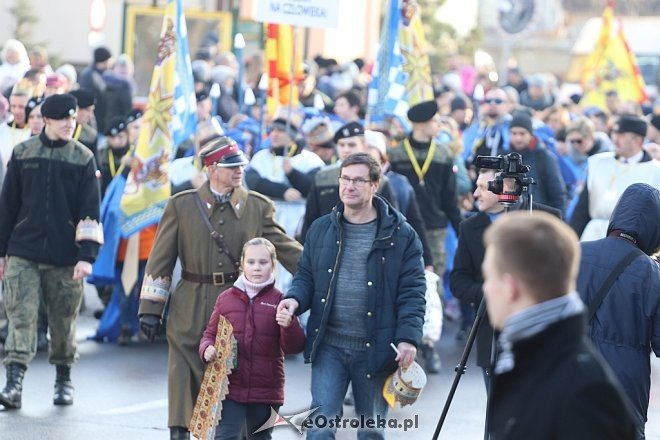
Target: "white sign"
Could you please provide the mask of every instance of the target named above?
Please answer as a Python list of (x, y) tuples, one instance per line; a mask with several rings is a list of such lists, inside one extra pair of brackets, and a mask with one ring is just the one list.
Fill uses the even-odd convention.
[(305, 27), (318, 28), (332, 28), (337, 27), (339, 3), (339, 0), (259, 0), (257, 7), (257, 21), (264, 22), (286, 24)]

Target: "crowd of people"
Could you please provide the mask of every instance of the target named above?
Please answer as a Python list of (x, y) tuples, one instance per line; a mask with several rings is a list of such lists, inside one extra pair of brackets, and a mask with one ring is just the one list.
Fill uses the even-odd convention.
[[(489, 311), (477, 335), (477, 364), (482, 367), (490, 401), (491, 438), (532, 438), (572, 414), (571, 423), (562, 428), (601, 438), (643, 438), (649, 400), (651, 351), (660, 357), (660, 269), (656, 253), (660, 247), (660, 107), (621, 101), (615, 89), (607, 92), (607, 108), (581, 106), (579, 94), (564, 98), (554, 91), (547, 75), (524, 75), (514, 67), (501, 86), (480, 75), (464, 82), (454, 70), (435, 78), (433, 99), (411, 105), (405, 117), (372, 124), (366, 112), (370, 65), (359, 59), (343, 65), (320, 56), (305, 63), (304, 78), (297, 84), (299, 104), (267, 115), (262, 104), (239, 101), (248, 87), (257, 94), (264, 63), (257, 54), (240, 67), (234, 54), (200, 51), (192, 65), (197, 104), (197, 127), (193, 137), (176, 146), (170, 173), (172, 194), (159, 223), (120, 240), (117, 224), (101, 224), (101, 200), (118, 196), (112, 183), (130, 172), (144, 108), (138, 107), (131, 59), (98, 46), (80, 76), (69, 63), (53, 69), (44, 50), (9, 39), (3, 46), (0, 69), (0, 267), (7, 324), (0, 331), (8, 380), (0, 395), (0, 406), (21, 408), (23, 377), (38, 348), (49, 348), (49, 361), (57, 370), (53, 403), (73, 404), (72, 366), (76, 358), (75, 322), (82, 298), (82, 280), (91, 275), (100, 246), (114, 246), (112, 282), (96, 282), (104, 306), (96, 339), (125, 345), (156, 338), (165, 328), (169, 349), (168, 380), (169, 420), (172, 440), (189, 438), (189, 425), (206, 366), (216, 358), (214, 343), (221, 315), (232, 324), (238, 347), (238, 374), (231, 375), (217, 438), (235, 438), (245, 422), (253, 433), (283, 401), (283, 354), (302, 352), (311, 369), (312, 406), (328, 417), (342, 414), (342, 403), (352, 403), (357, 413), (372, 418), (388, 414), (381, 392), (389, 374), (418, 360), (430, 375), (442, 368), (437, 348), (444, 312), (426, 299), (428, 278), (443, 302), (445, 318), (461, 320), (465, 335), (484, 296)], [(500, 164), (519, 156), (533, 182), (517, 198), (496, 193)], [(542, 424), (523, 419), (530, 399), (517, 380), (543, 382), (553, 396), (543, 408), (554, 405)], [(616, 414), (626, 421), (615, 429), (594, 430), (595, 420)], [(537, 350), (546, 345), (560, 366), (552, 371), (531, 367), (547, 358)], [(596, 348), (578, 338), (586, 309), (591, 312), (588, 332)], [(333, 438), (332, 429), (310, 428), (307, 438)], [(555, 392), (570, 377), (574, 387), (565, 400)], [(503, 199), (510, 211), (546, 211), (542, 214), (505, 213)], [(177, 260), (181, 267), (181, 282), (173, 284)], [(276, 364), (274, 383), (263, 379)], [(382, 438), (382, 429), (358, 434)], [(611, 406), (591, 393), (610, 395)], [(486, 163), (479, 156), (502, 157)], [(570, 365), (574, 355), (585, 365)]]

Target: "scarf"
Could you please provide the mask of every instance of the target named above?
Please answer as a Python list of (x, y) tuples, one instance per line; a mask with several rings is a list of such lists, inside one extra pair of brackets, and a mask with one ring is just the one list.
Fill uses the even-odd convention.
[(496, 375), (511, 371), (515, 365), (513, 347), (516, 342), (533, 337), (551, 325), (563, 319), (580, 314), (584, 309), (584, 305), (577, 292), (573, 291), (567, 295), (547, 301), (542, 302), (519, 312), (508, 318), (498, 339), (500, 350), (494, 371)]
[(250, 282), (245, 276), (243, 272), (239, 277), (234, 283), (234, 286), (246, 292), (249, 298), (252, 299), (264, 288), (274, 283), (274, 276), (271, 272), (269, 279), (262, 283), (256, 283)]

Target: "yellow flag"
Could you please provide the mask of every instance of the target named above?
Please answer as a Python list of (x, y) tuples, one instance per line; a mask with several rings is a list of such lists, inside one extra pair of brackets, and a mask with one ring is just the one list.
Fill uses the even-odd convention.
[(596, 106), (606, 111), (605, 94), (609, 91), (616, 91), (622, 101), (629, 101), (641, 103), (647, 99), (643, 78), (640, 73), (634, 53), (630, 49), (624, 34), (621, 20), (618, 20), (615, 27), (612, 5), (608, 4), (603, 14), (603, 22), (599, 38), (594, 50), (586, 61), (582, 71), (581, 82), (584, 91), (584, 95), (580, 105), (587, 106)]

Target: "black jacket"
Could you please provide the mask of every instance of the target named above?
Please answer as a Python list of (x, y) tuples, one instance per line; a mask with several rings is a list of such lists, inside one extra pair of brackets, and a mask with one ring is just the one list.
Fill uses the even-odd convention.
[[(593, 343), (611, 367), (629, 398), (635, 411), (638, 438), (643, 438), (644, 428), (647, 418), (651, 381), (650, 355), (652, 350), (660, 358), (660, 265), (648, 256), (640, 255), (628, 265), (616, 281), (598, 308), (595, 316), (590, 325), (589, 334)], [(634, 184), (627, 188), (613, 211), (607, 231), (621, 230), (637, 238), (641, 251), (651, 255), (660, 245), (660, 192), (646, 184)], [(633, 243), (622, 238), (612, 237), (581, 243), (582, 255), (577, 285), (578, 291), (586, 305), (590, 305), (607, 277), (620, 260), (634, 247)]]
[[(414, 189), (423, 219), (428, 230), (445, 228), (450, 222), (456, 231), (461, 220), (457, 197), (456, 178), (453, 168), (453, 161), (449, 154), (447, 146), (442, 143), (438, 144), (428, 170), (425, 176), (424, 185), (422, 186), (406, 152), (404, 145), (402, 144), (388, 150), (392, 170), (407, 177)], [(417, 161), (422, 167), (426, 159), (430, 144), (420, 143), (409, 137), (410, 144)]]
[(611, 372), (584, 335), (584, 319), (582, 314), (558, 321), (536, 335), (514, 344), (515, 367), (510, 372), (494, 375), (488, 409), (490, 440), (574, 440), (631, 440), (635, 439), (634, 426), (629, 407), (624, 396)]
[[(450, 287), (453, 295), (460, 300), (471, 305), (476, 311), (483, 297), (483, 292), (482, 288), (484, 280), (482, 275), (481, 266), (484, 259), (485, 250), (483, 242), (483, 236), (486, 229), (491, 223), (490, 217), (485, 212), (479, 212), (465, 220), (459, 225), (458, 243), (454, 259), (453, 269), (450, 275)], [(493, 330), (486, 313), (476, 336), (477, 350), (477, 365), (486, 369), (490, 364)], [(561, 219), (561, 212), (554, 208), (534, 203), (532, 209), (548, 212)]]
[(43, 133), (19, 144), (14, 149), (0, 197), (0, 256), (17, 256), (34, 262), (62, 266), (74, 265), (80, 260), (94, 263), (100, 244), (89, 240), (76, 243), (76, 228), (80, 220), (88, 219), (99, 222), (99, 188), (96, 176), (97, 167), (93, 155), (89, 149), (77, 141), (51, 141)]

